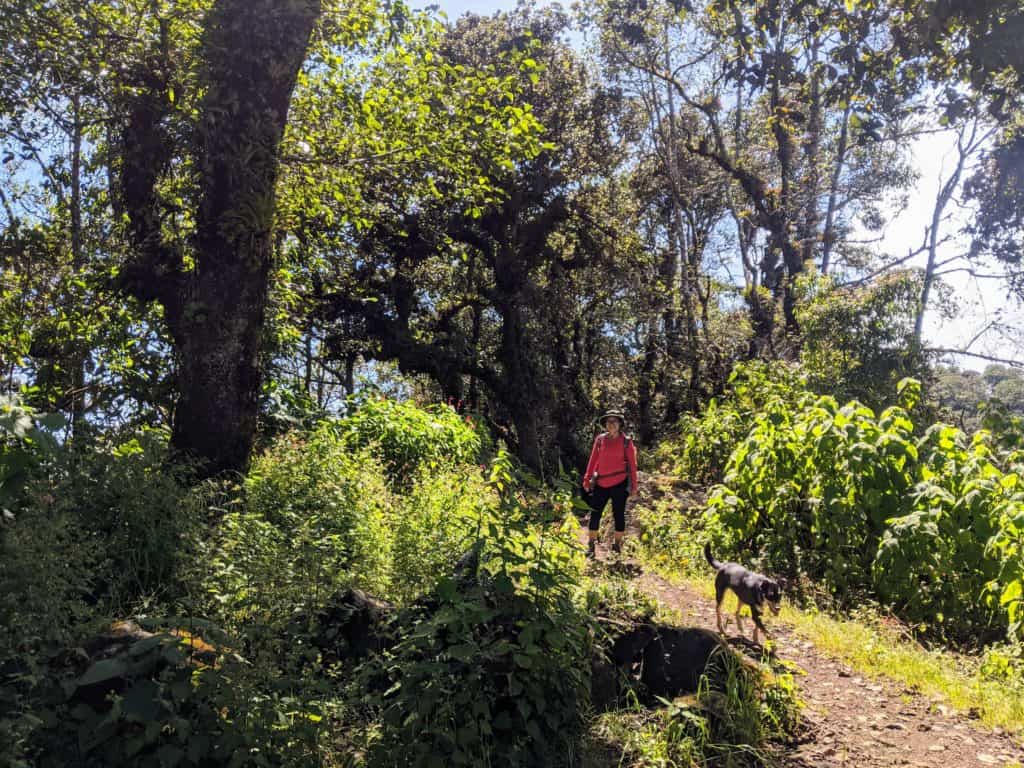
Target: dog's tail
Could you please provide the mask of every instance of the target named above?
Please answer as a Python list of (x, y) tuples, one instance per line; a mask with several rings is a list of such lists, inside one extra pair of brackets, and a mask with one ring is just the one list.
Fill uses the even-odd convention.
[(723, 567), (721, 563), (714, 559), (712, 555), (709, 542), (704, 545), (704, 554), (708, 562), (716, 571), (721, 569)]

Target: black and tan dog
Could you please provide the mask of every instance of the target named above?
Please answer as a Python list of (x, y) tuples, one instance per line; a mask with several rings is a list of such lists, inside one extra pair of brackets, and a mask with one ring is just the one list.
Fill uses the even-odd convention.
[(740, 634), (744, 632), (740, 612), (744, 605), (749, 605), (755, 626), (752, 641), (758, 643), (758, 630), (762, 631), (767, 639), (771, 637), (761, 620), (760, 615), (766, 603), (774, 615), (779, 613), (781, 597), (781, 590), (778, 583), (760, 574), (753, 572), (738, 564), (729, 562), (721, 563), (713, 558), (709, 543), (704, 546), (705, 557), (709, 563), (717, 572), (715, 580), (716, 596), (716, 614), (718, 630), (724, 635), (725, 630), (723, 626), (721, 608), (727, 590), (731, 590), (737, 597), (739, 601), (735, 615)]

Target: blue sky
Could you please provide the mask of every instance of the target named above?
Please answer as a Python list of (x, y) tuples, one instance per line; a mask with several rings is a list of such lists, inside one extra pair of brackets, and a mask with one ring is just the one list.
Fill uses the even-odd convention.
[[(1009, 298), (1001, 281), (980, 280), (958, 271), (945, 277), (960, 307), (953, 318), (943, 318), (934, 310), (926, 314), (924, 333), (928, 345), (945, 348), (963, 348), (970, 343), (972, 351), (1012, 359), (1024, 359), (1024, 339), (1008, 339), (1000, 333), (982, 330), (995, 318), (1011, 327), (1024, 328), (1024, 310), (1013, 300)], [(911, 149), (920, 178), (911, 193), (908, 207), (892, 219), (877, 247), (890, 254), (899, 255), (920, 244), (926, 227), (930, 221), (931, 208), (942, 178), (950, 172), (955, 142), (951, 134), (940, 133), (920, 138)], [(452, 20), (467, 12), (485, 14), (516, 8), (517, 0), (439, 0), (435, 3)], [(942, 248), (941, 259), (965, 250), (964, 242), (954, 240)], [(987, 362), (960, 355), (956, 361), (961, 367), (983, 369)], [(960, 209), (948, 224), (948, 231), (957, 229), (971, 213)], [(911, 264), (923, 267), (925, 260), (923, 256)]]
[(433, 3), (422, 3), (423, 6), (434, 4), (447, 14), (449, 18), (453, 19), (467, 12), (472, 12), (480, 14), (489, 14), (498, 10), (511, 10), (517, 6), (516, 0), (440, 0)]

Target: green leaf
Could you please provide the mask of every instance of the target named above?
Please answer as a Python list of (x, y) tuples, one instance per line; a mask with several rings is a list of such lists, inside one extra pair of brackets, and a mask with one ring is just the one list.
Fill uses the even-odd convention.
[(146, 722), (156, 719), (162, 710), (160, 698), (161, 689), (153, 680), (144, 679), (136, 682), (124, 695), (122, 705), (122, 710), (127, 719), (139, 722)]
[(85, 686), (97, 684), (106, 681), (123, 677), (127, 670), (127, 666), (123, 659), (115, 658), (102, 660), (95, 663), (77, 680), (77, 686)]
[(1008, 585), (1001, 595), (1000, 604), (1005, 605), (1021, 601), (1024, 596), (1024, 586), (1021, 581), (1014, 581)]

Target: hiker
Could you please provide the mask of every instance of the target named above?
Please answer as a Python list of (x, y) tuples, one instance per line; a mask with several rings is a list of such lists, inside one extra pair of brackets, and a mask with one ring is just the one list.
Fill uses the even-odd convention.
[(621, 411), (612, 410), (601, 416), (599, 422), (606, 431), (595, 438), (587, 468), (583, 480), (583, 487), (590, 494), (589, 501), (591, 508), (587, 558), (595, 557), (600, 519), (607, 502), (611, 499), (615, 522), (615, 530), (612, 551), (620, 553), (625, 530), (625, 513), (626, 501), (637, 494), (637, 463), (635, 446), (632, 440), (624, 435), (625, 417)]

